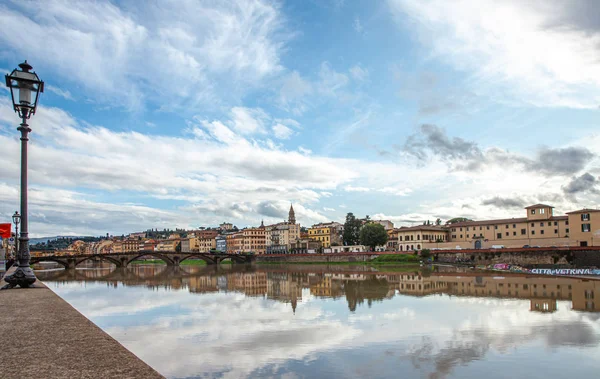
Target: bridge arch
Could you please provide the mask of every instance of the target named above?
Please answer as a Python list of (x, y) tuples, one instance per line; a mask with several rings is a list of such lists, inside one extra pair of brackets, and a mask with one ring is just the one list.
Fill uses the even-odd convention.
[(128, 266), (134, 261), (144, 256), (149, 256), (160, 259), (160, 260), (164, 261), (167, 265), (168, 266), (172, 266), (176, 265), (176, 264), (173, 259), (172, 259), (165, 255), (155, 252), (143, 252), (132, 257), (128, 257), (125, 259), (123, 259), (123, 267), (127, 267)]
[(59, 259), (61, 258), (49, 257), (31, 257), (30, 259), (30, 263), (33, 264), (41, 262), (52, 262), (60, 264), (63, 268), (68, 269), (69, 267), (69, 263), (65, 260)]
[(218, 263), (217, 259), (209, 256), (210, 255), (199, 253), (192, 253), (182, 257), (178, 262), (180, 264), (184, 261), (191, 258), (198, 258), (203, 260), (209, 265)]
[(94, 259), (98, 259), (106, 261), (113, 264), (117, 267), (121, 267), (121, 261), (120, 263), (117, 259), (104, 255), (100, 254), (97, 254), (78, 260), (75, 261), (74, 268), (78, 266), (80, 264), (88, 260)]

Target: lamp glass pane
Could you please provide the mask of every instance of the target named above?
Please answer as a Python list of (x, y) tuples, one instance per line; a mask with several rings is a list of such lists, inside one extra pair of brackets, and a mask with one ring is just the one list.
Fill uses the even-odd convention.
[(30, 85), (23, 82), (21, 87), (20, 85), (19, 92), (19, 102), (21, 105), (25, 105), (27, 106), (31, 105), (31, 94)]

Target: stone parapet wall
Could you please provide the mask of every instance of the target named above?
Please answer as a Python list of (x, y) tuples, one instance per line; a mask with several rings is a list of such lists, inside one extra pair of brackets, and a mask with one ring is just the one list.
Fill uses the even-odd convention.
[(455, 251), (449, 252), (433, 251), (436, 261), (440, 262), (453, 263), (468, 262), (476, 264), (494, 264), (501, 263), (525, 266), (551, 266), (558, 265), (564, 267), (600, 267), (600, 250), (596, 249), (589, 249), (589, 250), (577, 248), (561, 249), (542, 249), (528, 250), (523, 249), (505, 251), (505, 249), (477, 250)]

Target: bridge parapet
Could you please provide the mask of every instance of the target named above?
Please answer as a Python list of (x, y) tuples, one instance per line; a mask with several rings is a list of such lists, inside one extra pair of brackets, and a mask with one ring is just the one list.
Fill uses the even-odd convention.
[(179, 264), (187, 259), (194, 258), (204, 260), (208, 265), (219, 264), (226, 259), (231, 259), (233, 263), (251, 263), (254, 259), (254, 254), (214, 254), (194, 252), (187, 253), (173, 252), (138, 251), (134, 252), (97, 254), (66, 255), (46, 254), (34, 254), (31, 258), (31, 264), (42, 262), (55, 262), (61, 265), (67, 269), (74, 268), (80, 264), (88, 260), (103, 260), (113, 264), (117, 267), (126, 267), (134, 261), (145, 256), (150, 256), (162, 260), (169, 266), (179, 266)]

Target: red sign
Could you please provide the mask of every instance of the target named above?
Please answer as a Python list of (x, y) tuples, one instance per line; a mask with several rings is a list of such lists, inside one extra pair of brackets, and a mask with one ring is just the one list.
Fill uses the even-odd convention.
[(12, 224), (10, 223), (0, 223), (0, 237), (3, 238), (10, 238), (11, 236), (11, 228)]

